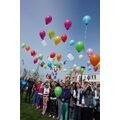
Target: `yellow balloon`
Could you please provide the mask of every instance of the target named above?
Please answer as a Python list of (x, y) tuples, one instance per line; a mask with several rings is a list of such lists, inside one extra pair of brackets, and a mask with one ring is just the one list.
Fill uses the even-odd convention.
[(100, 68), (100, 63), (96, 66), (99, 68)]
[(52, 39), (54, 37), (55, 33), (54, 31), (49, 31), (48, 34), (50, 39)]
[(60, 66), (59, 68), (60, 72), (62, 70), (62, 66)]
[(72, 67), (70, 70), (70, 73), (73, 73), (74, 71), (74, 69)]
[(61, 39), (61, 37), (60, 36), (56, 36), (54, 40), (55, 45), (58, 45), (60, 43)]

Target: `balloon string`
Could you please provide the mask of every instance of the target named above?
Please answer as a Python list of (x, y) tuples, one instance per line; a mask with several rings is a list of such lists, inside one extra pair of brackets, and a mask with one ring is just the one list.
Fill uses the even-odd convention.
[[(84, 35), (84, 46), (85, 44), (85, 42), (87, 38), (87, 26), (86, 24)], [(84, 48), (84, 53), (85, 51), (85, 47)]]

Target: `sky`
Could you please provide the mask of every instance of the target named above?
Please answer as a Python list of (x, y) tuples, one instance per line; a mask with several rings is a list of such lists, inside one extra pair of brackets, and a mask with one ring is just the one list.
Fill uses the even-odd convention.
[[(85, 43), (85, 47), (86, 49), (91, 48), (94, 50), (94, 53), (100, 54), (100, 1), (98, 0), (86, 0), (20, 0), (20, 44), (25, 43), (29, 45), (30, 45), (31, 49), (37, 51), (37, 53), (43, 53), (45, 62), (48, 62), (46, 58), (48, 57), (51, 52), (60, 53), (62, 54), (62, 61), (66, 60), (67, 59), (67, 55), (69, 52), (73, 54), (75, 58), (73, 61), (69, 61), (62, 67), (68, 69), (69, 69), (74, 65), (72, 64), (76, 64), (79, 66), (86, 66), (86, 64), (88, 60), (88, 56), (84, 52), (78, 53), (75, 48), (75, 46), (70, 46), (69, 43), (70, 40), (73, 39), (77, 42), (78, 41), (83, 41), (84, 39), (85, 26), (82, 21), (83, 16), (87, 15), (91, 16), (92, 20), (90, 24), (88, 26), (87, 33), (87, 37)], [(39, 36), (39, 31), (41, 30), (45, 30), (47, 34), (50, 29), (51, 30), (54, 30), (57, 36), (58, 35), (66, 34), (68, 35), (68, 39), (66, 43), (61, 42), (57, 47), (54, 43), (54, 40), (50, 40), (48, 36), (49, 35), (46, 35), (45, 39), (47, 43), (46, 47), (42, 46), (41, 41), (42, 41)], [(30, 52), (27, 52), (23, 49), (20, 50), (20, 56), (21, 66), (22, 70), (23, 68), (30, 69), (28, 70), (36, 69), (37, 65), (38, 64), (33, 64), (33, 57), (30, 56)], [(72, 25), (71, 29), (67, 31), (64, 27), (64, 22), (66, 19), (70, 19), (72, 21)], [(45, 23), (45, 18), (47, 15), (51, 15), (53, 19), (51, 23), (50, 24), (46, 26)], [(52, 73), (51, 72), (50, 70), (45, 70), (42, 68), (40, 68), (39, 71), (40, 74), (45, 75), (48, 73)], [(61, 72), (58, 73), (58, 78), (64, 78), (65, 73)], [(79, 60), (78, 55), (83, 54), (84, 57), (83, 60)], [(22, 65), (22, 59), (24, 59), (24, 65)]]

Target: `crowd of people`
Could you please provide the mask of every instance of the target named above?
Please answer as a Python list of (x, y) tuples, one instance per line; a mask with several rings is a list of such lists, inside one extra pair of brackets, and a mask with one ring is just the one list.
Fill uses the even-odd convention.
[[(44, 115), (47, 113), (48, 115), (54, 119), (63, 120), (100, 120), (100, 84), (90, 83), (92, 82), (86, 82), (82, 83), (78, 81), (60, 80), (54, 81), (53, 79), (44, 81), (43, 83), (42, 79), (35, 80), (35, 79), (31, 77), (32, 78), (21, 77), (20, 80), (20, 87), (21, 103), (23, 99), (26, 102), (31, 104), (32, 101), (32, 106), (35, 106), (39, 111), (39, 109), (42, 110), (42, 115)], [(58, 97), (56, 97), (54, 90), (57, 86), (59, 86), (62, 88), (62, 92), (60, 96)]]

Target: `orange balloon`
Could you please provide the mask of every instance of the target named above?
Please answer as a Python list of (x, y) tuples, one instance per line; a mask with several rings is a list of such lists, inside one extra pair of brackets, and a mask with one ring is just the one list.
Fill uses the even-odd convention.
[(61, 54), (57, 54), (57, 60), (59, 61), (62, 57), (62, 55)]
[(94, 54), (90, 56), (90, 61), (93, 66), (99, 65), (98, 64), (100, 61), (100, 56), (96, 54)]
[(26, 45), (25, 50), (28, 51), (30, 50), (30, 46)]

